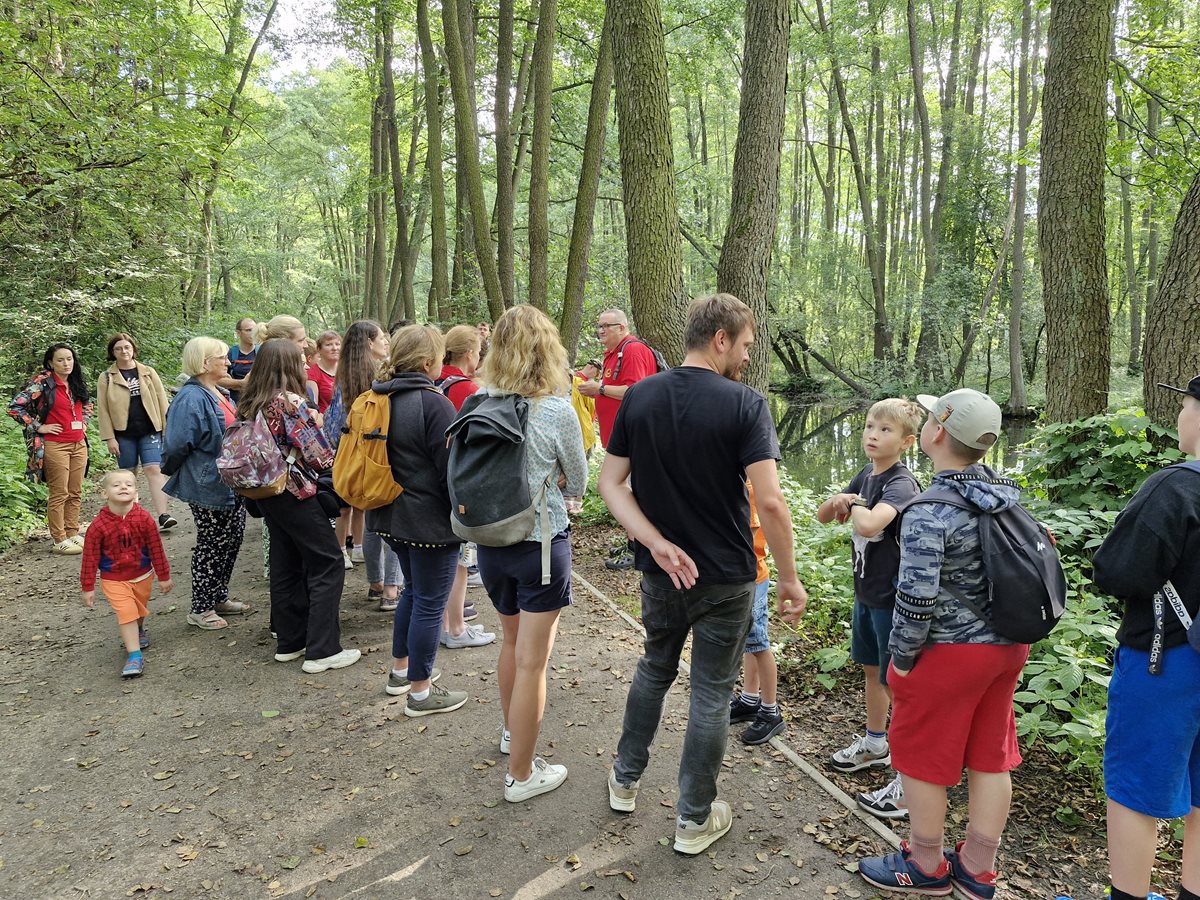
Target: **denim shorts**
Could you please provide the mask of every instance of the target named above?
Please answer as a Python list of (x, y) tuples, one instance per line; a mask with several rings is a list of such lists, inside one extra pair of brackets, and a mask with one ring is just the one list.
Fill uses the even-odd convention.
[(749, 630), (744, 653), (759, 653), (770, 649), (770, 643), (768, 633), (769, 609), (768, 598), (771, 582), (767, 580), (756, 584)]
[(162, 454), (162, 446), (161, 433), (153, 432), (139, 437), (128, 437), (119, 433), (115, 435), (119, 448), (117, 463), (118, 468), (133, 470), (140, 462), (142, 466), (151, 465), (157, 466), (161, 464)]
[(880, 683), (887, 685), (887, 668), (890, 658), (888, 646), (892, 624), (893, 610), (866, 607), (856, 600), (854, 604), (851, 634), (851, 657), (856, 663), (866, 666), (878, 666), (880, 670)]
[(481, 545), (477, 547), (478, 570), (486, 592), (500, 615), (513, 616), (523, 612), (549, 612), (558, 610), (571, 604), (571, 549), (568, 529), (552, 537), (551, 546), (551, 568), (549, 584), (542, 585), (541, 541), (523, 541), (507, 547), (489, 547)]
[(1105, 794), (1112, 800), (1143, 815), (1164, 819), (1184, 816), (1200, 804), (1200, 693), (1195, 689), (1200, 680), (1200, 654), (1185, 644), (1164, 651), (1161, 675), (1148, 673), (1149, 652), (1117, 646), (1109, 688), (1104, 757)]

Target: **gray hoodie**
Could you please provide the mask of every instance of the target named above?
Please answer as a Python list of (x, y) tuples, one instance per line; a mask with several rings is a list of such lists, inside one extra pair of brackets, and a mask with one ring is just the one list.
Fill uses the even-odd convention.
[[(900, 558), (895, 609), (889, 647), (896, 668), (910, 670), (925, 644), (1009, 644), (1013, 642), (999, 636), (966, 606), (951, 596), (941, 585), (948, 582), (977, 603), (986, 613), (990, 604), (982, 561), (977, 514), (937, 501), (916, 503), (905, 510), (900, 530)], [(980, 510), (997, 511), (1017, 504), (1020, 490), (1006, 484), (993, 484), (986, 480), (996, 475), (985, 466), (978, 464), (968, 467), (964, 473), (978, 475), (979, 480), (951, 480), (940, 473), (934, 477), (930, 489), (949, 487)]]

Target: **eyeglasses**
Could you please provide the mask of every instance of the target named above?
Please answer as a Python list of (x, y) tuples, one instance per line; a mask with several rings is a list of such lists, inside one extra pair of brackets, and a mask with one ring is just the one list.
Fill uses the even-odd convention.
[(214, 360), (219, 360), (228, 361), (228, 357), (223, 354), (219, 355), (215, 355), (206, 357), (205, 360), (206, 362)]
[(597, 331), (603, 331), (609, 328), (618, 327), (623, 323), (597, 323), (596, 328)]

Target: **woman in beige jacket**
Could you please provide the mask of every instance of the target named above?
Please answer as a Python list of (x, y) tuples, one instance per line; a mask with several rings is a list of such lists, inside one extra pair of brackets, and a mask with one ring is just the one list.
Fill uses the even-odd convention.
[(158, 526), (164, 530), (174, 527), (178, 521), (168, 512), (168, 499), (162, 488), (167, 478), (161, 473), (162, 435), (168, 402), (166, 393), (157, 372), (135, 360), (137, 345), (129, 334), (119, 333), (110, 338), (107, 347), (107, 355), (112, 364), (99, 378), (96, 401), (101, 439), (105, 441), (110, 453), (117, 458), (117, 467), (134, 471), (139, 463), (150, 485), (151, 498), (158, 515)]

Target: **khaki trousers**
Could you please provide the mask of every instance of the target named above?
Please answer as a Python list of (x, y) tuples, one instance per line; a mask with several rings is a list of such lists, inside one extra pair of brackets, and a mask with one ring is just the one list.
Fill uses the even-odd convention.
[(86, 443), (82, 441), (70, 442), (58, 442), (46, 440), (44, 444), (44, 473), (49, 492), (47, 512), (47, 520), (53, 541), (57, 543), (79, 534), (81, 492), (88, 456)]

